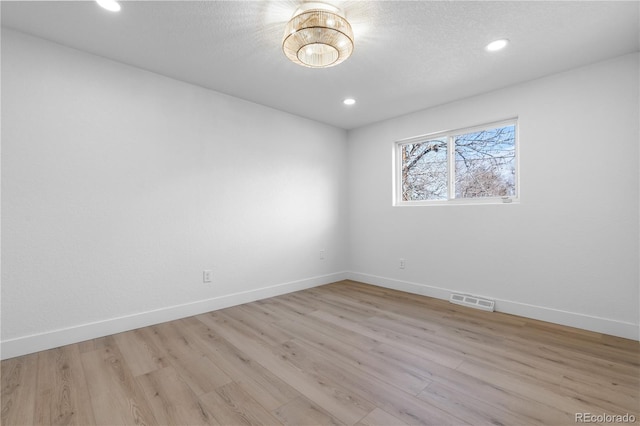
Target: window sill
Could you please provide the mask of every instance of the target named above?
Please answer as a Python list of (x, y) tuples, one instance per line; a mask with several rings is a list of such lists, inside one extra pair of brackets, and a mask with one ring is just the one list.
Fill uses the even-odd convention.
[(458, 206), (481, 205), (507, 205), (520, 204), (520, 198), (512, 198), (510, 197), (506, 199), (500, 198), (467, 199), (441, 200), (419, 201), (397, 201), (393, 203), (393, 207), (414, 207), (437, 206)]

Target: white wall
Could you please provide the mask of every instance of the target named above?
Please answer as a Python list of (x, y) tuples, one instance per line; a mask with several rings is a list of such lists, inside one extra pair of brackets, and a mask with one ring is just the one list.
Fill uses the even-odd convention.
[[(638, 55), (635, 54), (357, 129), (349, 133), (350, 231), (352, 277), (366, 282), (444, 298), (453, 290), (495, 298), (498, 310), (637, 339), (639, 316), (639, 78)], [(521, 204), (414, 207), (392, 207), (392, 149), (394, 141), (413, 136), (509, 118), (519, 116)], [(398, 258), (406, 258), (406, 270), (398, 269)]]
[[(8, 30), (2, 32), (2, 357), (7, 357), (251, 300), (342, 279), (347, 266), (346, 197), (346, 132), (341, 130)], [(213, 269), (213, 284), (201, 282), (203, 269)], [(326, 250), (326, 260), (319, 260), (319, 249)]]

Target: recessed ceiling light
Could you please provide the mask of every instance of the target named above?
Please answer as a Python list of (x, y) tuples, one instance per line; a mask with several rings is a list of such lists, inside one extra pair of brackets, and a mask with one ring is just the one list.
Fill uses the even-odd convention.
[(110, 11), (115, 12), (120, 11), (121, 7), (119, 3), (117, 1), (113, 0), (96, 0), (97, 3), (103, 8)]
[(346, 105), (354, 105), (356, 102), (356, 100), (352, 98), (347, 98), (343, 100), (343, 104)]
[(504, 39), (500, 39), (492, 42), (488, 44), (485, 48), (486, 50), (491, 52), (500, 50), (504, 48), (508, 45), (509, 41), (510, 40)]

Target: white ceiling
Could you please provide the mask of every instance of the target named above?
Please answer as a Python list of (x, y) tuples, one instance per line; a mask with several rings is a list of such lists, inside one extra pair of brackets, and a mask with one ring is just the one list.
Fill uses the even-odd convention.
[[(338, 66), (326, 69), (308, 69), (289, 62), (282, 53), (281, 42), (285, 24), (302, 1), (124, 1), (120, 13), (107, 12), (92, 1), (1, 1), (2, 25), (147, 70), (342, 128), (350, 129), (385, 119), (640, 50), (640, 2), (546, 1), (326, 1), (342, 8), (355, 30), (355, 48), (353, 56)], [(512, 43), (502, 52), (488, 53), (482, 47), (496, 38), (508, 38)], [(358, 103), (348, 108), (340, 102), (346, 97), (355, 97)]]

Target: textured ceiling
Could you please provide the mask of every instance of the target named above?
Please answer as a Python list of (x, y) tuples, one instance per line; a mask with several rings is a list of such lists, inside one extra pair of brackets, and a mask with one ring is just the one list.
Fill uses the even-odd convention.
[[(282, 53), (281, 44), (284, 26), (301, 1), (121, 1), (122, 9), (118, 14), (105, 11), (92, 1), (27, 1), (21, 2), (1, 1), (2, 25), (121, 62), (291, 113), (348, 129), (625, 54), (638, 51), (640, 44), (640, 2), (546, 1), (506, 1), (330, 1), (343, 8), (355, 32), (355, 49), (352, 57), (336, 67), (325, 69), (308, 69), (289, 62)], [(502, 52), (488, 53), (482, 47), (496, 38), (508, 38), (512, 43)], [(355, 97), (359, 103), (348, 108), (340, 102), (346, 97)]]

